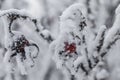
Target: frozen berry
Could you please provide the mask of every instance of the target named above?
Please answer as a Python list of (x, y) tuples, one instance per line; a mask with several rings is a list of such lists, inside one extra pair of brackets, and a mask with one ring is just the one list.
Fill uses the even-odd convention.
[(65, 42), (65, 52), (74, 53), (76, 52), (76, 44), (74, 43), (70, 43), (70, 44), (67, 42)]

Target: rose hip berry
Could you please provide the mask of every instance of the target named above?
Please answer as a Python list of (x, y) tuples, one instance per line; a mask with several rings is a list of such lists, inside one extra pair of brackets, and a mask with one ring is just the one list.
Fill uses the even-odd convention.
[(74, 53), (76, 52), (76, 44), (74, 43), (70, 43), (70, 44), (67, 42), (65, 42), (65, 52)]

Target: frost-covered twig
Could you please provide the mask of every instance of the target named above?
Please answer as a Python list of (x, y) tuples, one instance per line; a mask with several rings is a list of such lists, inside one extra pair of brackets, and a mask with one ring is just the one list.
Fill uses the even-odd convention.
[(91, 61), (92, 58), (94, 60), (90, 62), (89, 61), (89, 65), (91, 65), (92, 69), (96, 64), (97, 63), (99, 62), (99, 57), (101, 49), (103, 46), (105, 37), (106, 27), (107, 26), (101, 26), (99, 31), (98, 32), (97, 36), (96, 36), (94, 41), (90, 47), (89, 54), (87, 54), (91, 56), (89, 57)]
[[(89, 79), (89, 76), (94, 73), (94, 69), (96, 73), (97, 72), (94, 76), (98, 76), (96, 75), (103, 70), (107, 75), (107, 69), (106, 71), (105, 67), (100, 67), (105, 65), (107, 64), (100, 64), (102, 63), (106, 63), (104, 62), (104, 58), (105, 54), (107, 54), (111, 48), (120, 37), (119, 36), (119, 15), (117, 15), (117, 17), (113, 26), (108, 32), (106, 26), (101, 26), (99, 31), (98, 32), (98, 33), (93, 41), (90, 45), (87, 44), (89, 40), (87, 40), (87, 34), (90, 34), (86, 31), (89, 29), (84, 16), (82, 13), (81, 9), (81, 5), (79, 4), (74, 4), (65, 10), (60, 18), (61, 18), (60, 25), (60, 35), (57, 40), (53, 41), (53, 42), (51, 45), (53, 46), (52, 50), (54, 54), (55, 53), (54, 59), (59, 67), (65, 67), (66, 71), (67, 69), (69, 73), (78, 77), (80, 77), (81, 80), (85, 79)], [(94, 80), (96, 79), (98, 78), (94, 78)], [(104, 77), (105, 78), (108, 76)]]
[(40, 36), (49, 43), (51, 43), (54, 39), (50, 32), (50, 31), (47, 30), (47, 29), (43, 29), (45, 30), (41, 31)]
[[(9, 25), (10, 28), (11, 29), (11, 25), (13, 23), (13, 21), (18, 19), (23, 19), (23, 20), (30, 20), (31, 22), (34, 23), (36, 29), (35, 30), (38, 31), (39, 29), (38, 26), (36, 24), (37, 23), (37, 19), (34, 19), (31, 15), (28, 14), (25, 10), (9, 9), (9, 10), (2, 10), (2, 11), (0, 11), (0, 17), (7, 16), (10, 21), (10, 23), (9, 23), (10, 25)], [(10, 31), (11, 31), (11, 30)]]
[[(18, 19), (22, 19), (21, 18), (25, 20), (28, 18), (30, 21), (34, 23), (34, 19), (31, 19), (27, 14), (26, 16), (24, 11), (12, 9), (13, 10), (9, 10), (1, 11), (0, 13), (0, 17), (2, 17), (4, 23), (5, 31), (5, 47), (7, 50), (7, 51), (4, 57), (4, 61), (6, 64), (5, 64), (7, 67), (7, 64), (10, 64), (10, 65), (15, 62), (12, 62), (12, 58), (16, 57), (14, 58), (16, 58), (17, 65), (18, 63), (18, 68), (19, 68), (21, 73), (24, 74), (26, 74), (27, 73), (25, 69), (25, 67), (24, 60), (28, 60), (34, 62), (32, 58), (36, 58), (35, 57), (31, 57), (30, 46), (36, 47), (36, 48), (38, 51), (36, 56), (37, 56), (39, 52), (39, 48), (36, 43), (32, 43), (21, 33), (17, 31), (12, 31), (11, 27), (13, 22)], [(32, 63), (29, 65), (33, 66), (34, 64)], [(26, 49), (27, 46), (30, 49)], [(37, 30), (37, 27), (36, 28)]]
[(119, 20), (120, 16), (119, 9), (118, 10), (119, 6), (116, 10), (116, 18), (114, 23), (112, 27), (108, 32), (105, 38), (104, 44), (102, 49), (101, 56), (104, 56), (106, 53), (107, 55), (107, 53), (115, 43), (116, 41), (120, 39), (120, 35), (119, 37), (120, 31), (119, 32), (120, 28), (119, 29), (120, 18)]
[[(54, 42), (50, 45), (53, 45), (53, 50), (55, 54), (54, 60), (55, 60), (58, 65), (56, 66), (61, 67), (65, 67), (65, 68), (69, 73), (70, 75), (71, 73), (71, 79), (74, 79), (72, 78), (74, 74), (75, 72), (76, 74), (75, 70), (78, 71), (75, 69), (74, 71), (74, 67), (77, 67), (76, 63), (75, 65), (74, 65), (70, 63), (75, 63), (73, 62), (79, 59), (77, 58), (81, 58), (82, 61), (81, 62), (83, 61), (82, 59), (86, 58), (86, 51), (87, 53), (86, 46), (86, 39), (85, 34), (86, 30), (85, 28), (87, 27), (86, 20), (84, 16), (81, 11), (81, 7), (84, 7), (80, 4), (74, 4), (64, 11), (60, 19), (61, 20), (60, 25), (60, 35), (57, 40), (53, 41)], [(77, 68), (81, 69), (84, 75), (84, 71), (86, 75), (87, 73), (88, 67), (86, 67), (87, 63), (87, 59), (83, 60), (86, 62), (80, 63), (81, 65)]]

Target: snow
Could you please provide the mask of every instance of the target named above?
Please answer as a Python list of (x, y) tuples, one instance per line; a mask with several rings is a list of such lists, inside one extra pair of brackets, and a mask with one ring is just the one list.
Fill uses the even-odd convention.
[(43, 34), (45, 38), (48, 38), (50, 36), (50, 32), (48, 30), (44, 30), (40, 33)]
[(5, 55), (3, 60), (3, 64), (4, 62), (6, 72), (11, 72), (12, 66), (11, 68), (11, 63), (8, 61), (10, 61), (10, 57), (11, 51), (9, 48)]
[[(62, 13), (61, 20), (63, 20), (63, 21), (67, 19), (77, 19), (77, 17), (82, 17), (81, 16), (81, 12), (84, 16), (86, 12), (85, 6), (83, 4), (77, 3), (75, 4), (74, 4), (69, 7)], [(75, 13), (76, 13), (76, 14), (75, 15)], [(70, 16), (71, 16), (71, 17), (70, 18)], [(80, 18), (78, 18), (78, 19), (79, 19)]]
[[(120, 14), (117, 14), (116, 17), (115, 21), (112, 27), (108, 32), (104, 41), (105, 42), (103, 46), (103, 49), (106, 49), (107, 46), (113, 41), (114, 41), (114, 40), (117, 36), (119, 33), (120, 26), (119, 28), (120, 19), (118, 18), (120, 18)], [(103, 51), (104, 51), (105, 50), (103, 50)]]
[[(101, 26), (96, 37), (95, 36), (94, 42), (91, 42), (93, 43), (88, 46), (89, 47), (88, 51), (89, 49), (89, 55), (87, 55), (91, 58), (94, 57), (98, 57), (100, 55), (98, 53), (101, 49), (102, 45), (101, 44), (101, 40), (104, 39), (105, 35), (106, 27), (104, 24), (103, 26)], [(98, 50), (98, 48), (99, 46), (100, 50)]]
[(115, 11), (115, 12), (117, 16), (120, 12), (120, 6), (119, 4)]
[[(107, 1), (101, 0), (21, 0), (16, 2), (16, 0), (4, 0), (0, 2), (0, 19), (2, 19), (0, 22), (0, 51), (1, 55), (0, 56), (0, 80), (35, 80), (33, 79), (40, 80), (97, 80), (120, 80), (120, 67), (119, 69), (120, 63), (119, 56), (120, 56), (119, 52), (120, 36), (119, 37), (120, 31), (120, 25), (119, 27), (120, 19), (120, 9), (119, 0), (105, 0)], [(10, 23), (14, 17), (14, 21), (11, 26), (10, 24)], [(73, 77), (76, 78), (77, 79), (73, 79)]]
[(74, 67), (76, 67), (83, 62), (84, 62), (85, 57), (81, 56), (79, 56), (74, 62)]
[(96, 76), (97, 79), (99, 80), (107, 78), (109, 75), (107, 71), (103, 69), (103, 70), (100, 71)]
[[(90, 70), (90, 67), (87, 65), (91, 65), (93, 68), (94, 71), (94, 67), (98, 67), (95, 65), (99, 65), (99, 63), (102, 59), (101, 55), (98, 53), (102, 53), (106, 48), (105, 46), (107, 46), (113, 41), (114, 37), (116, 34), (119, 28), (118, 26), (119, 22), (119, 15), (117, 15), (117, 17), (113, 26), (110, 30), (106, 32), (106, 28), (107, 29), (105, 25), (101, 26), (99, 31), (98, 31), (97, 35), (91, 45), (85, 46), (88, 44), (82, 42), (83, 38), (84, 35), (86, 41), (90, 41), (86, 39), (88, 39), (86, 34), (88, 34), (87, 31), (90, 28), (86, 28), (85, 24), (83, 27), (83, 30), (80, 26), (79, 28), (80, 22), (87, 21), (84, 18), (84, 16), (80, 8), (80, 4), (75, 4), (73, 5), (69, 7), (65, 10), (60, 18), (60, 34), (58, 38), (54, 41), (53, 40), (54, 45), (53, 52), (55, 54), (54, 59), (56, 63), (59, 68), (64, 67), (69, 71), (70, 69), (70, 73), (76, 75), (77, 77), (80, 73), (81, 77), (81, 79), (84, 79), (85, 77), (85, 71), (87, 75), (87, 72), (92, 71), (92, 69)], [(74, 56), (74, 53), (72, 57), (66, 56), (68, 52), (64, 52), (64, 48), (65, 42), (71, 43), (74, 42), (76, 44), (78, 44), (79, 41), (81, 41), (80, 45), (76, 45), (77, 47), (76, 51), (78, 55)], [(106, 69), (102, 68), (97, 68), (95, 72), (97, 72), (97, 69), (101, 71), (97, 73), (99, 74), (96, 74), (96, 77), (98, 80), (107, 78), (108, 77), (108, 73)], [(85, 51), (85, 48), (87, 47), (90, 47), (88, 51), (88, 55)], [(75, 35), (79, 37), (81, 39), (74, 39)], [(87, 64), (90, 63), (86, 61), (90, 58), (91, 64)], [(84, 68), (83, 70), (81, 67), (77, 67), (82, 64)], [(79, 71), (75, 72), (76, 68)], [(100, 50), (96, 50), (99, 48), (100, 48)], [(96, 59), (98, 60), (98, 62), (96, 62)], [(106, 51), (108, 52), (107, 49)], [(96, 58), (95, 60), (94, 58)]]
[[(82, 77), (83, 77), (85, 73), (83, 73), (85, 72), (81, 70), (83, 69), (80, 69), (79, 65), (82, 63), (86, 69), (88, 69), (86, 60), (86, 56), (85, 51), (84, 52), (86, 46), (84, 45), (86, 44), (81, 42), (84, 41), (83, 36), (84, 36), (86, 32), (86, 28), (84, 28), (88, 26), (81, 24), (84, 22), (85, 25), (86, 23), (86, 21), (84, 16), (81, 11), (81, 4), (76, 4), (78, 3), (74, 4), (66, 9), (63, 13), (60, 18), (60, 34), (56, 40), (52, 42), (52, 46), (54, 46), (54, 48), (52, 48), (52, 50), (54, 54), (54, 59), (58, 67), (58, 68), (62, 69), (66, 69), (68, 72), (65, 73), (76, 75), (80, 73), (78, 72), (76, 72), (76, 68), (78, 67), (80, 72), (81, 76)], [(65, 51), (66, 41), (69, 45), (70, 44), (74, 43), (76, 47), (75, 51), (76, 51), (76, 55), (75, 52), (72, 53), (68, 52), (70, 51)], [(69, 46), (68, 44), (67, 46)]]
[[(14, 71), (14, 67), (13, 69), (12, 65), (16, 65), (16, 61), (17, 62), (17, 66), (19, 70), (22, 75), (27, 75), (27, 71), (26, 70), (28, 64), (30, 66), (28, 67), (32, 67), (34, 66), (32, 58), (30, 54), (31, 54), (30, 49), (26, 47), (32, 46), (26, 38), (22, 33), (22, 32), (17, 31), (13, 31), (9, 28), (11, 28), (11, 25), (9, 24), (11, 21), (6, 17), (2, 17), (5, 16), (15, 14), (22, 16), (27, 16), (29, 19), (29, 15), (27, 14), (26, 13), (26, 12), (22, 10), (11, 9), (9, 10), (5, 10), (0, 12), (1, 17), (3, 18), (5, 30), (5, 47), (7, 50), (7, 51), (4, 57), (4, 61), (6, 68), (8, 68), (7, 72), (8, 71), (9, 72)], [(29, 62), (26, 62), (27, 65), (24, 64), (24, 60), (22, 60), (26, 57), (28, 61)], [(14, 55), (16, 58), (14, 62), (12, 60), (14, 59)], [(38, 55), (39, 51), (39, 49), (37, 53)], [(7, 21), (8, 23), (6, 23)], [(18, 48), (19, 46), (19, 50)], [(30, 19), (31, 21), (31, 18)]]
[(12, 9), (8, 9), (10, 10), (1, 10), (0, 12), (0, 16), (4, 16), (4, 15), (12, 13), (13, 14), (17, 14), (24, 15), (28, 15), (24, 9), (22, 10)]
[[(62, 16), (60, 17), (60, 20), (61, 22), (60, 22), (60, 30), (62, 34), (62, 32), (68, 32), (69, 31), (69, 32), (73, 30), (76, 30), (77, 31), (79, 28), (78, 26), (80, 25), (80, 22), (85, 21), (83, 13), (82, 13), (83, 6), (81, 4), (78, 4), (78, 3), (75, 4), (71, 6), (68, 8), (63, 12)], [(80, 28), (82, 28), (80, 27)], [(77, 33), (77, 32), (76, 33)]]
[(16, 59), (18, 66), (18, 68), (21, 74), (23, 75), (27, 75), (27, 72), (23, 62), (21, 60), (21, 55), (19, 54), (17, 54)]

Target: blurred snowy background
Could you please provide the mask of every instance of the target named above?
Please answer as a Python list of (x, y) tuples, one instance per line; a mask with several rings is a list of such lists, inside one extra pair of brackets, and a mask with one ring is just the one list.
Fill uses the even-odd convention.
[[(120, 0), (0, 0), (0, 10), (17, 9), (23, 9), (33, 17), (37, 19), (39, 22), (40, 27), (44, 27), (43, 34), (47, 35), (47, 33), (45, 30), (49, 31), (52, 37), (52, 39), (50, 38), (46, 39), (37, 34), (34, 30), (34, 26), (28, 21), (16, 21), (13, 25), (12, 29), (16, 31), (20, 31), (30, 39), (36, 42), (39, 47), (40, 51), (38, 56), (35, 60), (35, 66), (32, 68), (28, 69), (28, 73), (27, 75), (23, 75), (18, 71), (16, 70), (15, 72), (11, 73), (6, 73), (5, 68), (5, 66), (3, 62), (4, 55), (6, 51), (5, 50), (4, 40), (5, 34), (3, 23), (3, 22), (0, 18), (0, 80), (75, 80), (70, 78), (68, 73), (61, 69), (57, 69), (55, 62), (52, 58), (54, 54), (55, 53), (50, 53), (49, 48), (49, 46), (52, 41), (53, 40), (58, 38), (60, 31), (60, 15), (61, 17), (63, 11), (71, 5), (75, 3), (79, 3), (83, 4), (85, 8), (83, 13), (85, 16), (87, 20), (87, 24), (90, 29), (92, 35), (90, 38), (94, 39), (97, 34), (101, 25), (106, 25), (107, 29), (109, 29), (112, 27), (115, 20), (115, 11), (119, 4), (120, 4)], [(106, 64), (107, 66), (106, 67), (109, 73), (109, 77), (108, 77), (104, 79), (89, 79), (92, 80), (120, 80), (120, 41), (117, 41), (113, 47), (105, 57)], [(119, 23), (118, 26), (120, 27), (120, 21)], [(116, 28), (119, 29), (118, 33), (119, 31), (120, 33), (120, 28), (118, 28)], [(90, 44), (93, 42), (91, 41), (89, 44)]]

